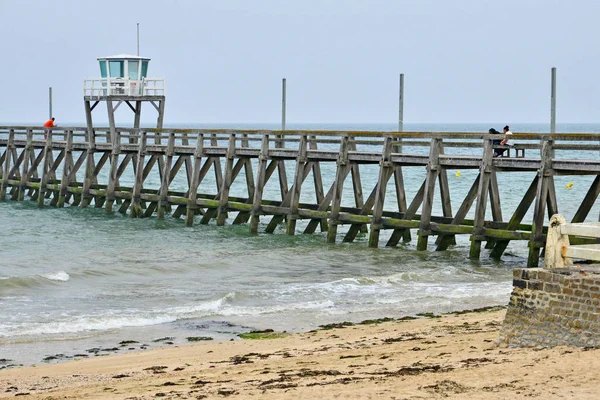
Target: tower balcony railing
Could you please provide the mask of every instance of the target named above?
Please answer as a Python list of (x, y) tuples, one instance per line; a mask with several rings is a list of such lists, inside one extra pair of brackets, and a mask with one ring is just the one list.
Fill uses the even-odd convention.
[(96, 97), (111, 96), (165, 96), (165, 78), (144, 78), (141, 80), (136, 80), (125, 78), (98, 78), (96, 79), (84, 79), (84, 96)]

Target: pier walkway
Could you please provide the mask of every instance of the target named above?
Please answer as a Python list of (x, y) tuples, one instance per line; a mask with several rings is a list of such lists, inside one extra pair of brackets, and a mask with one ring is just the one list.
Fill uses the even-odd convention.
[[(410, 241), (416, 229), (418, 250), (445, 250), (455, 243), (455, 235), (470, 235), (470, 258), (479, 259), (483, 242), (493, 258), (500, 259), (511, 239), (528, 241), (528, 266), (536, 267), (546, 240), (545, 220), (559, 211), (554, 181), (556, 175), (591, 175), (595, 177), (571, 221), (576, 223), (585, 221), (600, 193), (600, 134), (515, 134), (511, 137), (518, 143), (519, 158), (511, 148), (506, 157), (493, 157), (494, 143), (500, 136), (476, 133), (412, 132), (285, 131), (157, 129), (97, 128), (59, 127), (48, 131), (35, 127), (0, 127), (0, 200), (35, 200), (39, 206), (71, 206), (104, 208), (109, 214), (115, 209), (132, 217), (169, 216), (185, 219), (185, 225), (215, 223), (248, 224), (250, 231), (272, 233), (281, 225), (290, 236), (299, 231), (309, 234), (321, 229), (331, 244), (338, 239), (351, 243), (359, 234), (368, 235), (368, 246), (379, 247), (381, 230), (386, 231), (386, 246), (396, 246), (401, 241)], [(520, 196), (521, 200), (511, 216), (504, 219), (500, 192), (516, 190), (512, 185), (498, 185), (498, 172), (533, 172), (531, 182)], [(474, 170), (476, 176), (456, 210), (451, 209), (449, 172)], [(416, 177), (410, 176), (413, 199), (407, 197), (406, 183), (412, 171), (420, 171), (422, 183), (414, 185)], [(360, 179), (363, 168), (375, 169), (374, 179)], [(595, 239), (572, 237), (572, 244), (595, 243)], [(532, 224), (523, 224), (523, 219), (533, 205)], [(200, 191), (206, 182), (214, 185), (213, 192)], [(325, 169), (329, 173), (331, 184), (324, 184)], [(351, 205), (344, 199), (343, 192), (351, 193)], [(434, 202), (439, 205), (440, 215), (434, 215)], [(429, 242), (429, 236), (435, 236), (435, 246)], [(315, 199), (306, 202), (308, 192)], [(265, 190), (276, 184), (277, 191)], [(586, 158), (574, 154), (593, 154)]]

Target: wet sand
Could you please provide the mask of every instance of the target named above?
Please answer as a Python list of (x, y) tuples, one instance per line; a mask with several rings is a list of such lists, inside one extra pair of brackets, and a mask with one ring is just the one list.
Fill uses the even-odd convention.
[(222, 342), (203, 342), (178, 347), (99, 357), (55, 364), (0, 370), (0, 398), (55, 399), (238, 399), (246, 398), (267, 399), (513, 399), (537, 397), (541, 399), (596, 399), (600, 385), (600, 350), (568, 347), (542, 348), (501, 348), (496, 343), (505, 310), (445, 315), (441, 317), (348, 326), (341, 328), (293, 334), (281, 338)]

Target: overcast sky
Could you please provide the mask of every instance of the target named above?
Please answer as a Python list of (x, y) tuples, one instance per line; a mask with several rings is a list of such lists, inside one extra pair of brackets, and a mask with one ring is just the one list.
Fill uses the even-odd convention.
[[(550, 72), (552, 66), (558, 67), (558, 95), (557, 118), (559, 122), (600, 122), (599, 69), (600, 1), (594, 0), (438, 0), (346, 0), (166, 1), (0, 0), (0, 74), (2, 93), (0, 97), (0, 122), (42, 123), (48, 116), (48, 86), (54, 87), (54, 113), (58, 123), (85, 121), (83, 106), (83, 79), (100, 77), (97, 57), (123, 53), (136, 54), (136, 22), (140, 22), (142, 56), (150, 57), (149, 77), (165, 77), (167, 84), (165, 125), (176, 123), (202, 123), (279, 122), (281, 114), (281, 78), (287, 78), (288, 122), (396, 122), (398, 106), (398, 74), (405, 73), (405, 122), (549, 122), (550, 107)], [(150, 105), (143, 109), (143, 121), (154, 121), (156, 113)], [(96, 122), (106, 121), (106, 108), (93, 111)], [(122, 106), (118, 120), (132, 121), (132, 113)]]

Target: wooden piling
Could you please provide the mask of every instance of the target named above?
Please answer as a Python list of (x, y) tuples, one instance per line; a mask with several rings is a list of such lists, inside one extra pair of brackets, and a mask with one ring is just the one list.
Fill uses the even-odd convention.
[(175, 136), (173, 132), (170, 132), (168, 136), (167, 146), (165, 156), (163, 168), (162, 173), (162, 177), (160, 190), (159, 195), (159, 201), (157, 207), (157, 219), (164, 219), (165, 215), (165, 211), (167, 204), (167, 199), (170, 182), (172, 161), (173, 161)]
[(298, 209), (301, 191), (301, 187), (304, 179), (304, 172), (307, 161), (306, 157), (307, 147), (307, 136), (303, 134), (300, 138), (299, 146), (293, 185), (292, 190), (290, 204), (290, 210), (288, 215), (286, 231), (288, 235), (295, 235), (296, 223), (298, 217)]
[(262, 211), (261, 205), (264, 187), (266, 182), (267, 168), (267, 163), (269, 160), (269, 135), (265, 133), (262, 137), (260, 152), (258, 158), (258, 165), (256, 185), (252, 207), (250, 222), (250, 232), (254, 234), (258, 234), (258, 226), (260, 222), (260, 215)]
[[(440, 171), (439, 157), (441, 152), (441, 139), (434, 138), (431, 143), (429, 157), (429, 162), (427, 166), (427, 172), (424, 191), (420, 223), (418, 234), (417, 250), (426, 250), (427, 248), (428, 237), (431, 233), (431, 215), (433, 203), (433, 199), (435, 187)], [(449, 192), (445, 194), (449, 196)], [(441, 201), (445, 201), (443, 197)]]
[(379, 176), (377, 184), (373, 207), (373, 215), (371, 221), (369, 240), (369, 247), (378, 248), (380, 231), (382, 227), (381, 222), (386, 192), (387, 184), (393, 169), (390, 160), (392, 149), (392, 137), (384, 137), (382, 156), (380, 163), (380, 167)]
[(44, 206), (44, 201), (46, 194), (46, 190), (48, 181), (49, 171), (52, 163), (52, 159), (49, 155), (52, 153), (53, 141), (53, 134), (51, 130), (47, 135), (46, 142), (44, 146), (43, 153), (44, 156), (42, 169), (42, 173), (40, 181), (40, 186), (38, 192), (37, 203), (40, 208)]
[(65, 198), (67, 194), (67, 188), (71, 180), (73, 168), (74, 167), (72, 154), (73, 148), (73, 132), (69, 130), (67, 136), (65, 151), (65, 155), (63, 167), (63, 171), (60, 188), (59, 192), (58, 197), (57, 207), (64, 207), (65, 202)]
[(539, 266), (540, 250), (544, 245), (544, 239), (542, 235), (545, 217), (545, 209), (547, 205), (550, 181), (553, 180), (552, 159), (554, 155), (553, 145), (553, 141), (545, 138), (541, 141), (541, 162), (538, 174), (537, 188), (532, 225), (532, 237), (529, 246), (529, 253), (527, 265), (530, 268)]
[(26, 144), (23, 150), (22, 172), (20, 182), (17, 193), (17, 200), (20, 201), (24, 200), (26, 188), (26, 184), (29, 176), (28, 172), (29, 168), (30, 151), (32, 148), (32, 138), (33, 134), (31, 129), (28, 129), (27, 132)]
[(485, 139), (484, 144), (482, 160), (479, 176), (479, 183), (473, 227), (473, 233), (471, 236), (471, 243), (469, 255), (470, 259), (480, 259), (481, 243), (485, 238), (485, 233), (484, 226), (490, 178), (492, 171), (493, 150), (492, 145), (492, 139)]
[(14, 143), (14, 129), (10, 129), (7, 143), (5, 152), (4, 163), (4, 167), (0, 189), (0, 200), (5, 200), (8, 187), (8, 183), (11, 163), (11, 156), (13, 155)]
[(197, 193), (200, 182), (200, 173), (202, 162), (202, 155), (204, 151), (204, 134), (199, 133), (196, 140), (196, 146), (194, 154), (194, 158), (192, 176), (189, 193), (186, 215), (186, 226), (192, 226), (193, 224), (194, 217), (197, 213), (198, 207), (197, 202)]
[(236, 135), (232, 133), (229, 137), (228, 147), (226, 155), (225, 171), (224, 182), (220, 192), (219, 206), (217, 213), (217, 225), (221, 226), (225, 225), (225, 221), (227, 209), (227, 204), (230, 188), (233, 181), (233, 170), (235, 153), (236, 143)]
[(115, 130), (114, 133), (111, 130), (112, 150), (110, 154), (110, 167), (108, 185), (106, 191), (105, 203), (105, 207), (106, 213), (112, 213), (113, 204), (115, 200), (115, 194), (114, 194), (117, 183), (118, 177), (118, 169), (120, 153), (120, 132)]
[(333, 187), (332, 204), (329, 218), (327, 236), (327, 242), (331, 243), (335, 243), (336, 239), (338, 225), (340, 221), (337, 219), (339, 218), (342, 195), (344, 181), (348, 170), (349, 170), (348, 163), (349, 136), (345, 135), (341, 138), (339, 154), (337, 163), (336, 176)]
[(144, 176), (144, 165), (146, 156), (147, 134), (145, 131), (141, 131), (138, 146), (137, 161), (136, 159), (137, 166), (135, 170), (135, 179), (132, 191), (132, 198), (130, 208), (130, 218), (138, 218), (142, 217), (144, 212), (141, 203), (141, 192), (143, 188)]

